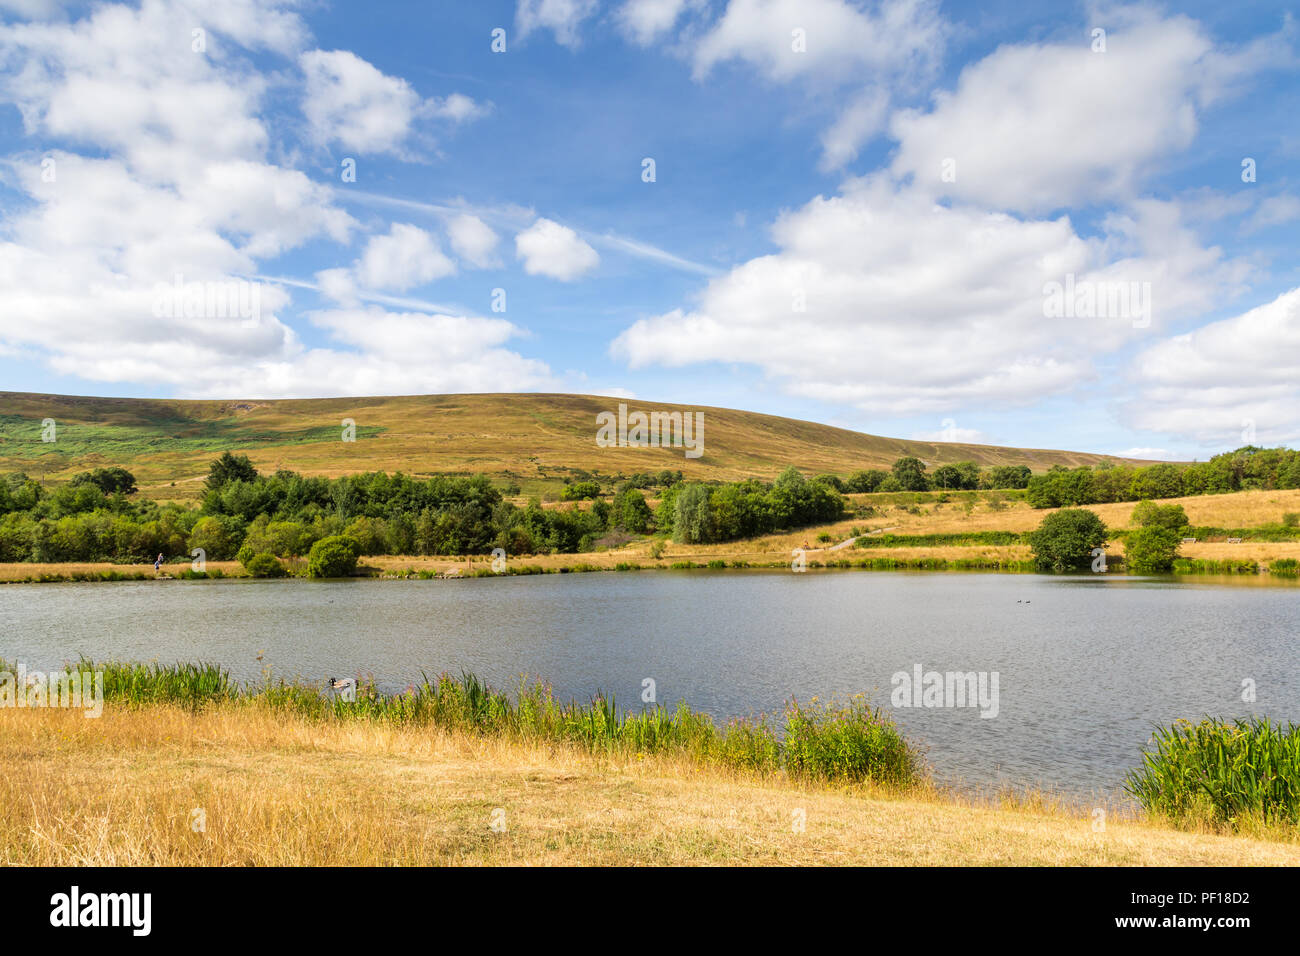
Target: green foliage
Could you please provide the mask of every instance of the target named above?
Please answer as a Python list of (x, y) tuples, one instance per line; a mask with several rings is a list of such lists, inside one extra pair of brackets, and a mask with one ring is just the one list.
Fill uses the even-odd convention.
[(234, 481), (253, 482), (259, 475), (247, 455), (234, 456), (230, 451), (226, 451), (211, 464), (205, 483), (205, 488), (210, 491), (217, 490)]
[(795, 779), (817, 779), (855, 782), (867, 780), (900, 787), (914, 783), (920, 775), (919, 755), (904, 739), (890, 719), (858, 697), (843, 706), (821, 704), (815, 698), (808, 705), (792, 701), (786, 710), (786, 729), (784, 749), (786, 771)]
[(1300, 726), (1275, 724), (1259, 717), (1230, 722), (1208, 718), (1195, 725), (1183, 720), (1168, 728), (1158, 728), (1153, 735), (1155, 750), (1143, 752), (1142, 767), (1129, 774), (1126, 788), (1148, 812), (1170, 818), (1174, 823), (1194, 825), (1207, 822), (1236, 827), (1250, 819), (1261, 823), (1300, 823)]
[(1046, 516), (1037, 529), (1026, 536), (1034, 554), (1035, 565), (1038, 570), (1058, 572), (1089, 567), (1092, 561), (1092, 550), (1104, 546), (1107, 535), (1106, 528), (1096, 513), (1086, 509), (1066, 508)]
[(91, 484), (98, 488), (106, 495), (118, 493), (126, 495), (134, 494), (137, 490), (135, 477), (125, 469), (118, 466), (108, 468), (99, 468), (76, 475), (69, 481), (72, 486)]
[(1129, 573), (1146, 574), (1168, 573), (1173, 569), (1180, 545), (1180, 532), (1160, 525), (1141, 527), (1125, 536), (1125, 568)]
[(561, 492), (561, 500), (569, 501), (584, 500), (593, 500), (600, 497), (601, 487), (597, 482), (587, 481), (580, 481), (566, 485)]
[(685, 484), (676, 496), (674, 517), (672, 523), (674, 540), (684, 544), (707, 543), (715, 540), (715, 525), (711, 505), (709, 488), (699, 483)]
[(929, 486), (926, 475), (926, 466), (916, 457), (904, 457), (897, 460), (892, 467), (892, 476), (902, 490), (911, 491), (926, 491)]
[(634, 534), (643, 534), (650, 530), (653, 523), (653, 515), (641, 492), (634, 487), (627, 486), (621, 489), (616, 493), (611, 504), (610, 520), (612, 525)]
[(869, 493), (877, 491), (884, 480), (889, 477), (889, 473), (882, 470), (861, 470), (853, 473), (846, 482), (846, 490), (851, 493)]
[(361, 549), (354, 539), (341, 535), (335, 535), (318, 540), (310, 549), (307, 571), (309, 578), (337, 578), (349, 576), (355, 573)]
[(937, 489), (954, 490), (973, 490), (979, 488), (981, 481), (981, 475), (979, 467), (973, 462), (966, 461), (943, 465), (936, 469), (930, 478), (930, 486)]
[(1031, 471), (1027, 466), (1021, 465), (1019, 466), (997, 466), (989, 470), (985, 480), (988, 488), (998, 489), (1017, 489), (1026, 488), (1032, 475)]
[(246, 570), (255, 578), (279, 578), (287, 576), (288, 572), (274, 555), (267, 553), (261, 553), (255, 555), (245, 563)]
[(1184, 508), (1180, 505), (1158, 505), (1149, 500), (1143, 500), (1135, 507), (1131, 517), (1131, 523), (1144, 528), (1158, 528), (1183, 533), (1190, 525)]

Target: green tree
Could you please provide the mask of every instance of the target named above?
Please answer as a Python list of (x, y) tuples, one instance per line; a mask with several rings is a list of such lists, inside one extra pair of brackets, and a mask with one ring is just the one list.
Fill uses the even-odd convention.
[(1017, 489), (1027, 487), (1032, 474), (1030, 469), (1022, 464), (1017, 466), (998, 466), (991, 469), (988, 474), (987, 481), (990, 488), (999, 489)]
[(674, 540), (683, 544), (706, 543), (714, 540), (715, 529), (710, 499), (710, 489), (703, 484), (691, 483), (683, 486), (676, 496), (673, 523), (673, 532)]
[(355, 573), (360, 552), (360, 548), (355, 540), (344, 535), (335, 535), (318, 540), (310, 550), (308, 561), (308, 576), (314, 578), (330, 578), (345, 577)]
[(129, 495), (137, 491), (136, 480), (132, 473), (121, 467), (97, 468), (97, 469), (76, 475), (70, 481), (71, 485), (91, 484), (97, 487), (106, 495), (118, 493)]
[(852, 493), (868, 493), (877, 491), (884, 480), (888, 477), (888, 473), (882, 470), (860, 470), (851, 474), (846, 483), (846, 490)]
[(268, 553), (261, 553), (252, 557), (245, 565), (250, 575), (256, 578), (278, 578), (287, 576), (287, 571), (276, 557)]
[(233, 481), (253, 482), (258, 476), (258, 472), (246, 455), (235, 456), (230, 451), (226, 451), (210, 465), (209, 473), (205, 481), (205, 489), (216, 490)]
[(1090, 510), (1078, 508), (1065, 508), (1046, 516), (1037, 529), (1028, 535), (1028, 541), (1033, 551), (1036, 568), (1041, 571), (1066, 571), (1090, 566), (1094, 549), (1104, 546), (1107, 535), (1106, 528), (1097, 514)]
[(601, 491), (600, 485), (596, 482), (590, 481), (578, 481), (565, 486), (561, 492), (561, 500), (570, 501), (599, 498)]
[(1125, 567), (1128, 572), (1140, 574), (1167, 573), (1171, 570), (1180, 545), (1180, 532), (1166, 527), (1152, 525), (1129, 532), (1125, 537)]
[(611, 509), (611, 520), (614, 525), (634, 534), (642, 534), (649, 530), (653, 517), (652, 513), (641, 492), (634, 487), (625, 487), (615, 494)]
[(1139, 527), (1125, 536), (1125, 566), (1131, 574), (1169, 573), (1178, 554), (1181, 538), (1188, 528), (1189, 521), (1182, 505), (1159, 505), (1147, 500), (1139, 503), (1133, 510), (1131, 522)]
[(1158, 505), (1148, 499), (1138, 503), (1132, 512), (1131, 523), (1140, 527), (1155, 527), (1182, 533), (1190, 523), (1182, 505)]
[(904, 457), (897, 460), (892, 467), (893, 476), (904, 491), (926, 491), (929, 486), (926, 475), (926, 466), (920, 459), (913, 457)]

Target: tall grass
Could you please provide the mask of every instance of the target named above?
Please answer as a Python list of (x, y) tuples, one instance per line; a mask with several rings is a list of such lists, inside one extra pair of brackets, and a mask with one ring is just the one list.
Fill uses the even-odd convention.
[(320, 720), (367, 720), (419, 726), (436, 726), (469, 734), (498, 735), (525, 741), (551, 741), (624, 756), (670, 754), (759, 774), (787, 773), (795, 779), (841, 783), (871, 782), (900, 788), (921, 782), (924, 776), (920, 755), (902, 736), (889, 718), (857, 697), (844, 705), (792, 701), (786, 710), (783, 735), (767, 717), (731, 721), (719, 727), (707, 713), (695, 711), (682, 701), (674, 710), (658, 706), (637, 711), (620, 711), (612, 695), (597, 694), (589, 703), (559, 701), (548, 683), (522, 681), (513, 695), (495, 689), (473, 674), (426, 676), (399, 694), (384, 694), (369, 680), (358, 681), (352, 701), (314, 684), (270, 678), (246, 686), (236, 683), (224, 668), (210, 663), (146, 664), (82, 660), (67, 669), (104, 671), (104, 703), (131, 706), (166, 703), (202, 708), (214, 705), (264, 706), (285, 714)]
[(1130, 773), (1126, 787), (1147, 811), (1180, 824), (1208, 823), (1236, 828), (1252, 825), (1293, 824), (1300, 822), (1300, 726), (1288, 722), (1285, 727), (1262, 718), (1241, 719), (1231, 722), (1209, 718), (1195, 724), (1181, 719), (1168, 728), (1158, 728), (1153, 735), (1154, 751), (1144, 751), (1142, 767)]

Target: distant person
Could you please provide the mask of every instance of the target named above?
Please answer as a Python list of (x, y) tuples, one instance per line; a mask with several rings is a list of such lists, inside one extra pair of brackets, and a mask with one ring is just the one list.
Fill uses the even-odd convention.
[(163, 560), (163, 554), (159, 553), (156, 558), (154, 563), (155, 571), (156, 572), (160, 571), (160, 566)]

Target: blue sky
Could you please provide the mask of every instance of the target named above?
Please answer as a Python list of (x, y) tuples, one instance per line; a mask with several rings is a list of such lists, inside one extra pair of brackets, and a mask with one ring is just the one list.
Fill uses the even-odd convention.
[[(266, 397), (471, 391), (567, 391), (753, 409), (890, 435), (1191, 458), (1238, 446), (1300, 441), (1300, 129), (1300, 33), (1285, 4), (1206, 5), (853, 2), (846, 0), (523, 0), (517, 3), (299, 5), (260, 0), (87, 5), (0, 0), (0, 379), (3, 389), (131, 396)], [(1086, 290), (1064, 317), (1047, 308), (1050, 286)], [(212, 290), (237, 289), (253, 317), (213, 304)]]

